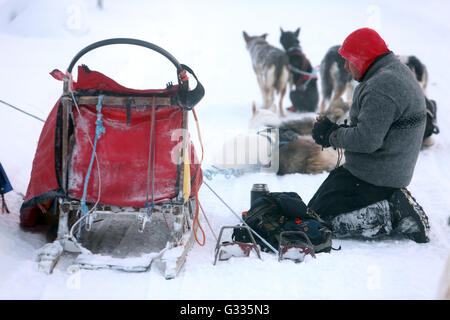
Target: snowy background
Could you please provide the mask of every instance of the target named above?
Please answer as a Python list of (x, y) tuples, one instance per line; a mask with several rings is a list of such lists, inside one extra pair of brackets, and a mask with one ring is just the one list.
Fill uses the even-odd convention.
[[(213, 266), (215, 240), (202, 216), (200, 221), (206, 232), (206, 246), (195, 244), (182, 271), (175, 280), (166, 281), (158, 270), (133, 274), (107, 270), (74, 272), (69, 260), (62, 260), (51, 277), (38, 273), (34, 260), (35, 251), (46, 242), (42, 234), (25, 232), (19, 228), (19, 209), (28, 184), (33, 157), (43, 123), (0, 104), (0, 159), (15, 190), (5, 195), (12, 214), (0, 216), (0, 299), (432, 299), (436, 298), (439, 284), (450, 249), (450, 230), (448, 225), (450, 202), (448, 195), (450, 180), (449, 84), (450, 26), (448, 15), (450, 4), (446, 1), (328, 1), (205, 1), (132, 1), (104, 0), (104, 10), (97, 9), (96, 1), (0, 0), (0, 99), (45, 119), (62, 91), (62, 85), (48, 74), (55, 68), (65, 71), (73, 56), (86, 46), (96, 41), (116, 37), (131, 37), (155, 43), (170, 52), (180, 61), (193, 69), (206, 88), (206, 95), (197, 108), (206, 154), (215, 147), (214, 136), (226, 131), (246, 129), (250, 117), (252, 101), (261, 104), (261, 97), (242, 35), (243, 30), (252, 35), (268, 33), (268, 42), (279, 47), (280, 28), (292, 31), (301, 26), (300, 40), (304, 52), (314, 65), (318, 65), (329, 47), (339, 43), (356, 28), (370, 26), (377, 30), (396, 54), (414, 54), (427, 65), (429, 73), (428, 96), (437, 101), (440, 133), (434, 146), (421, 152), (410, 189), (430, 217), (431, 241), (421, 245), (410, 241), (334, 241), (334, 247), (342, 245), (342, 250), (324, 254), (300, 264), (289, 261), (278, 262), (274, 255), (263, 253), (263, 260), (236, 258)], [(163, 88), (168, 81), (176, 81), (175, 70), (169, 62), (143, 48), (124, 46), (100, 48), (83, 57), (80, 62), (106, 74), (125, 86), (136, 88)], [(228, 179), (220, 175), (208, 182), (237, 213), (248, 209), (252, 183), (267, 183), (271, 191), (296, 191), (307, 203), (327, 174), (316, 175), (294, 174), (281, 177), (267, 174), (249, 174)], [(205, 186), (198, 195), (216, 234), (222, 225), (236, 225), (238, 221)], [(284, 106), (291, 105), (287, 97)]]

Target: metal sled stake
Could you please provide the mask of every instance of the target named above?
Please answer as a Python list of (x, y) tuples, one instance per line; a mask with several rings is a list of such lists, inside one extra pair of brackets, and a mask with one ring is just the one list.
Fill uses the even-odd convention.
[[(258, 258), (262, 260), (261, 256), (260, 251), (250, 230), (247, 226), (225, 226), (221, 228), (215, 249), (215, 257), (213, 265), (215, 265), (217, 261), (225, 261), (229, 259), (233, 256), (243, 256), (248, 257), (252, 249), (254, 249), (258, 257)], [(224, 229), (245, 229), (248, 233), (252, 243), (234, 242), (221, 242), (222, 237)]]
[[(300, 262), (304, 261), (305, 256), (309, 254), (314, 258), (316, 258), (314, 251), (314, 247), (311, 242), (308, 236), (304, 232), (298, 231), (285, 231), (280, 233), (279, 245), (278, 254), (278, 260), (279, 262), (284, 259), (288, 259), (293, 260), (296, 262)], [(283, 245), (283, 238), (290, 235), (301, 235), (306, 239), (306, 243), (302, 243), (302, 245), (294, 244)], [(300, 242), (296, 239), (291, 241), (291, 243)]]

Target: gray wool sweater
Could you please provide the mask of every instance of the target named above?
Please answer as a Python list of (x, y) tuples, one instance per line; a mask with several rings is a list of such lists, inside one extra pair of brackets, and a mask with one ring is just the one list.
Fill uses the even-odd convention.
[(370, 67), (355, 90), (350, 111), (350, 127), (346, 128), (342, 127), (332, 133), (329, 141), (332, 146), (345, 149), (345, 160), (344, 167), (357, 177), (374, 185), (399, 188), (406, 187), (411, 181), (420, 150), (425, 129), (426, 109), (424, 95), (412, 73), (394, 54), (389, 53), (374, 62)]

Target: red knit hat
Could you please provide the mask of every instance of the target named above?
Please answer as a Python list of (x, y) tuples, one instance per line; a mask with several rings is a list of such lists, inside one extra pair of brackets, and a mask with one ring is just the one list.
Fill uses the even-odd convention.
[(379, 56), (390, 51), (389, 50), (385, 42), (375, 30), (368, 28), (361, 28), (351, 33), (344, 41), (338, 52), (342, 56), (358, 68), (362, 76), (374, 60)]

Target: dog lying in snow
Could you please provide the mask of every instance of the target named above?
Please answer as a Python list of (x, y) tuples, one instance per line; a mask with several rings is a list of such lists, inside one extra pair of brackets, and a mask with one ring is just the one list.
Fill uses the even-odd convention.
[(311, 118), (306, 118), (281, 122), (277, 115), (269, 110), (259, 109), (253, 104), (252, 111), (252, 116), (249, 122), (249, 127), (262, 129), (265, 128), (274, 128), (278, 129), (278, 169), (277, 174), (282, 175), (292, 173), (308, 173), (313, 174), (325, 171), (331, 171), (336, 166), (338, 153), (330, 148), (322, 150), (322, 148), (314, 142), (311, 136), (312, 127), (315, 120)]
[(314, 174), (334, 169), (338, 159), (338, 153), (331, 148), (323, 149), (315, 143), (311, 136), (312, 128), (315, 120), (311, 118), (305, 118), (287, 121), (283, 122), (276, 113), (268, 109), (258, 108), (253, 103), (251, 119), (248, 124), (248, 129), (232, 136), (226, 140), (213, 157), (213, 165), (221, 169), (236, 169), (244, 172), (259, 171), (275, 173), (282, 175), (292, 173), (303, 173)]
[(277, 152), (278, 150), (278, 142), (277, 131), (269, 128), (276, 128), (281, 124), (281, 120), (273, 111), (266, 109), (261, 109), (254, 121), (249, 123), (249, 127), (238, 132), (234, 130), (224, 134), (223, 144), (214, 154), (212, 158), (212, 164), (216, 167), (222, 169), (233, 169), (245, 171), (249, 171), (262, 169), (266, 172), (270, 171), (276, 173), (279, 167), (272, 167), (278, 164)]

